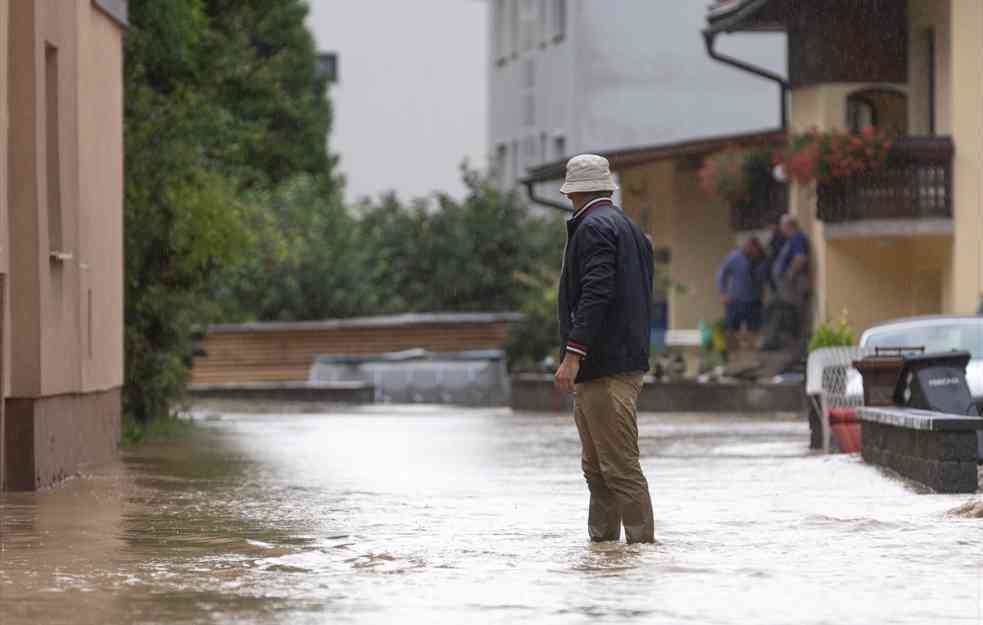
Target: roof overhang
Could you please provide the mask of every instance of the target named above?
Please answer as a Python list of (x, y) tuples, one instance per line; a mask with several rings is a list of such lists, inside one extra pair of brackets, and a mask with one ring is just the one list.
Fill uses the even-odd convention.
[(92, 0), (92, 4), (99, 9), (122, 28), (129, 28), (128, 13), (128, 0)]
[[(609, 160), (612, 170), (617, 171), (661, 160), (704, 156), (732, 146), (763, 144), (778, 142), (785, 136), (779, 128), (746, 133), (723, 135), (697, 139), (603, 152), (598, 153)], [(565, 178), (567, 158), (528, 169), (528, 174), (522, 183), (540, 183)]]
[(784, 21), (781, 9), (782, 2), (774, 0), (719, 0), (709, 8), (707, 16), (707, 28), (702, 32), (710, 34), (737, 32), (783, 32), (785, 28)]

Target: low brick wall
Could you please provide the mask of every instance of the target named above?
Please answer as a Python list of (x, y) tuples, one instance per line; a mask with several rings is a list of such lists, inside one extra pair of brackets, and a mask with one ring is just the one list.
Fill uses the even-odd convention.
[(978, 431), (983, 430), (983, 419), (910, 409), (865, 407), (857, 410), (862, 423), (862, 456), (866, 462), (891, 469), (905, 477), (925, 485), (938, 493), (972, 493), (978, 490)]
[[(768, 413), (789, 412), (805, 414), (805, 396), (803, 386), (795, 384), (783, 384), (779, 385), (698, 383), (694, 381), (660, 382), (648, 380), (643, 387), (639, 402), (639, 410), (644, 412), (703, 413)], [(567, 412), (572, 410), (572, 398), (554, 388), (552, 375), (546, 374), (521, 374), (512, 377), (512, 410), (528, 412)]]

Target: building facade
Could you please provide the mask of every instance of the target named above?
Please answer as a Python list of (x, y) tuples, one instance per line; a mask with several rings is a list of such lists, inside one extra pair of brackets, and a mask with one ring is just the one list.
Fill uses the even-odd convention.
[(123, 381), (123, 40), (126, 19), (125, 0), (0, 0), (5, 71), (2, 130), (7, 132), (0, 145), (6, 184), (0, 223), (0, 283), (4, 309), (3, 358), (2, 480), (8, 490), (28, 490), (46, 486), (115, 455), (120, 430), (120, 391)]
[[(491, 165), (503, 187), (512, 188), (530, 169), (586, 151), (600, 152), (774, 127), (778, 114), (774, 89), (765, 82), (756, 83), (706, 58), (698, 31), (703, 19), (703, 3), (673, 3), (669, 11), (664, 3), (638, 0), (493, 0), (489, 1), (489, 143)], [(768, 41), (750, 40), (735, 42), (731, 49), (781, 67), (781, 36)]]
[(849, 130), (863, 124), (877, 125), (895, 135), (892, 158), (883, 169), (836, 183), (791, 184), (790, 209), (804, 225), (813, 242), (816, 320), (835, 318), (845, 309), (858, 331), (887, 319), (930, 313), (974, 314), (983, 290), (983, 131), (983, 4), (977, 0), (868, 0), (862, 3), (841, 0), (801, 3), (784, 0), (725, 0), (711, 9), (707, 30), (720, 35), (744, 31), (788, 32), (788, 98), (790, 130)]

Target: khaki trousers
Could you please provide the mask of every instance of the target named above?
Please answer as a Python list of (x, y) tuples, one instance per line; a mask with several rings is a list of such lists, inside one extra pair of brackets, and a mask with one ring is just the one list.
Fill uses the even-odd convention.
[(625, 527), (626, 538), (629, 543), (654, 541), (654, 523), (652, 506), (647, 482), (639, 463), (637, 415), (637, 401), (643, 379), (642, 373), (625, 373), (597, 379), (576, 385), (575, 419), (582, 445), (582, 467), (590, 493), (588, 520), (589, 537), (593, 541), (616, 541), (620, 539), (621, 524)]

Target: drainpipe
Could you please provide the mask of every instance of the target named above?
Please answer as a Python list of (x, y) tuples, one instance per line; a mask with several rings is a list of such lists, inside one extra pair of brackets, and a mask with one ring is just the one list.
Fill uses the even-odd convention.
[(531, 180), (524, 180), (523, 183), (526, 189), (529, 202), (558, 210), (568, 213), (573, 213), (573, 207), (570, 205), (538, 196), (535, 191), (535, 182)]
[(714, 48), (717, 32), (703, 31), (703, 35), (708, 55), (713, 59), (736, 68), (753, 74), (762, 78), (776, 82), (780, 89), (780, 104), (781, 126), (782, 131), (787, 130), (787, 119), (788, 115), (787, 94), (790, 85), (786, 79), (772, 72), (717, 52)]

